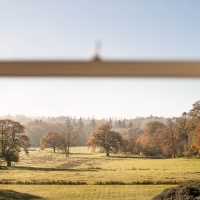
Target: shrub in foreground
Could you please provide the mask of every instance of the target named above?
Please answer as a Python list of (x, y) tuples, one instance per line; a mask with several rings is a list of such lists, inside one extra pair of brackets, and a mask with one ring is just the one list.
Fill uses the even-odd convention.
[(152, 200), (185, 200), (183, 199), (191, 200), (195, 200), (200, 199), (200, 181), (187, 181), (183, 183), (182, 183), (176, 187), (171, 188), (167, 189), (166, 189), (160, 194), (153, 198)]

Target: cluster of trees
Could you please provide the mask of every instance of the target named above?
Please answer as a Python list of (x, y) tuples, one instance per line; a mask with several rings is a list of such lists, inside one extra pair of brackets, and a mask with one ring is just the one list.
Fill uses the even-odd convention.
[[(103, 149), (108, 156), (110, 152), (122, 152), (127, 153), (138, 154), (148, 156), (158, 156), (173, 157), (192, 156), (196, 156), (200, 154), (200, 101), (197, 101), (193, 106), (193, 107), (188, 113), (184, 112), (180, 117), (175, 117), (166, 119), (164, 123), (160, 121), (155, 120), (151, 120), (144, 124), (136, 124), (136, 125), (129, 123), (129, 128), (123, 129), (120, 134), (116, 131), (120, 128), (115, 128), (111, 129), (110, 122), (101, 125), (94, 131), (90, 135), (87, 142), (87, 146), (94, 148), (98, 147)], [(123, 126), (124, 122), (120, 121), (118, 125)]]
[[(81, 118), (84, 128), (85, 130), (85, 126), (88, 126), (92, 121), (98, 124), (109, 122), (110, 125), (114, 128), (129, 128), (130, 124), (140, 124), (145, 123), (152, 120), (161, 121), (159, 122), (165, 123), (166, 119), (167, 118), (161, 117), (159, 117), (150, 115), (149, 117), (142, 117), (138, 116), (134, 119), (124, 119), (122, 118), (120, 119), (112, 117), (113, 118), (102, 119), (98, 120), (93, 117), (94, 118)], [(60, 123), (65, 123), (67, 119), (68, 120), (74, 125), (75, 124), (77, 124), (80, 119), (80, 118), (78, 118), (70, 116), (65, 116), (51, 117), (47, 116), (47, 117), (44, 116), (32, 117), (21, 114), (17, 114), (19, 115), (8, 115), (0, 116), (0, 119), (10, 119), (14, 121), (17, 121), (24, 125), (28, 124), (30, 122), (44, 122), (53, 124)]]
[(85, 145), (86, 139), (85, 134), (83, 130), (83, 123), (81, 117), (77, 122), (73, 121), (71, 122), (69, 118), (67, 118), (64, 123), (60, 123), (58, 122), (54, 123), (50, 123), (42, 120), (38, 120), (32, 121), (26, 124), (26, 130), (25, 130), (28, 137), (30, 138), (31, 142), (31, 146), (35, 147), (39, 147), (40, 145), (40, 140), (42, 136), (43, 138), (44, 133), (45, 133), (48, 131), (60, 132), (66, 129), (66, 127), (68, 124), (73, 126), (75, 130), (78, 134), (79, 136), (77, 139), (77, 145), (81, 146)]
[[(146, 118), (137, 117), (137, 118), (128, 120), (124, 119), (110, 119), (106, 120), (86, 119), (77, 119), (63, 116), (56, 118), (45, 118), (55, 122), (46, 121), (42, 118), (28, 122), (25, 126), (12, 119), (0, 119), (0, 162), (6, 162), (7, 166), (11, 166), (12, 161), (18, 162), (19, 158), (19, 154), (22, 149), (28, 154), (28, 149), (31, 145), (34, 147), (41, 147), (41, 149), (52, 148), (54, 152), (58, 149), (62, 149), (68, 157), (70, 147), (76, 145), (81, 146), (86, 145), (94, 150), (95, 148), (99, 148), (109, 156), (111, 152), (115, 153), (119, 152), (149, 156), (181, 157), (184, 156), (196, 156), (200, 154), (200, 101), (197, 101), (187, 113), (185, 112), (179, 117), (167, 118), (150, 116)], [(19, 115), (19, 117), (26, 121), (29, 118)], [(60, 122), (64, 120), (64, 124)]]
[(200, 152), (200, 113), (200, 101), (197, 101), (193, 106), (193, 107), (188, 113), (184, 112), (180, 117), (168, 118), (165, 124), (156, 121), (152, 121), (146, 124), (144, 129), (144, 133), (138, 138), (137, 143), (137, 147), (144, 155), (163, 156), (177, 157), (186, 156), (197, 156)]
[(73, 125), (71, 125), (70, 121), (66, 121), (66, 122), (64, 125), (62, 130), (58, 132), (59, 131), (55, 131), (51, 130), (46, 132), (42, 137), (40, 141), (40, 145), (42, 150), (46, 148), (53, 148), (53, 152), (55, 153), (56, 149), (63, 149), (67, 157), (69, 156), (71, 146), (75, 146), (77, 144), (78, 134)]
[[(113, 130), (117, 131), (121, 134), (123, 134), (128, 131), (135, 131), (135, 127), (143, 127), (145, 123), (151, 120), (157, 120), (161, 122), (165, 121), (167, 119), (160, 117), (161, 118), (149, 116), (151, 117), (149, 117), (144, 118), (140, 117), (133, 119), (126, 120), (128, 119), (119, 119), (121, 120), (113, 119), (106, 119), (108, 120), (103, 119), (99, 120), (95, 119), (89, 119), (80, 118), (78, 119), (67, 117), (48, 118), (40, 117), (40, 119), (36, 119), (25, 124), (26, 128), (25, 130), (27, 137), (28, 135), (31, 141), (31, 146), (35, 147), (39, 147), (40, 145), (40, 140), (44, 133), (50, 130), (54, 130), (54, 131), (58, 132), (64, 129), (64, 125), (67, 121), (73, 125), (79, 136), (78, 138), (77, 145), (80, 146), (85, 146), (85, 145), (90, 134), (92, 132), (101, 124), (108, 123), (113, 129)], [(56, 121), (54, 122), (51, 121)]]

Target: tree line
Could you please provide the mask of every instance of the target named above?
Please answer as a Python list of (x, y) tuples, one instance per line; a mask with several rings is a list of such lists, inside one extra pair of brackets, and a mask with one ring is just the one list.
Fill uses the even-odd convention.
[[(117, 153), (121, 152), (121, 153), (147, 156), (166, 157), (174, 157), (172, 158), (187, 156), (195, 156), (199, 155), (200, 151), (200, 101), (198, 101), (192, 105), (192, 109), (188, 111), (188, 113), (185, 112), (179, 117), (166, 118), (164, 122), (159, 121), (152, 119), (145, 123), (139, 124), (134, 124), (130, 121), (127, 125), (124, 120), (116, 122), (117, 126), (112, 127), (112, 121), (110, 120), (104, 122), (99, 124), (93, 118), (89, 124), (91, 127), (86, 139), (86, 145), (92, 148), (93, 152), (97, 147), (102, 151), (106, 152), (108, 156), (110, 152)], [(71, 124), (69, 118), (67, 124)], [(77, 136), (80, 136), (77, 130)], [(81, 128), (83, 128), (83, 121), (82, 124)]]
[(71, 146), (80, 145), (87, 145), (93, 152), (97, 148), (103, 152), (108, 156), (112, 153), (119, 153), (140, 155), (147, 156), (171, 157), (196, 156), (200, 154), (200, 101), (197, 101), (188, 112), (184, 112), (180, 117), (164, 118), (160, 118), (151, 116), (147, 118), (138, 117), (134, 120), (119, 120), (112, 121), (112, 119), (106, 120), (89, 119), (87, 122), (81, 118), (77, 120), (66, 117), (64, 123), (51, 123), (36, 119), (36, 120), (29, 122), (25, 126), (16, 121), (9, 119), (0, 119), (0, 162), (6, 162), (7, 166), (11, 166), (12, 161), (17, 162), (19, 159), (19, 154), (22, 149), (28, 154), (28, 148), (31, 146), (36, 147), (40, 146), (41, 149), (52, 148), (54, 153), (58, 149), (64, 151), (67, 157), (69, 155)]
[(61, 149), (65, 151), (66, 157), (68, 157), (70, 152), (70, 147), (74, 146), (77, 144), (78, 134), (77, 132), (71, 123), (66, 121), (65, 125), (61, 131), (47, 131), (42, 137), (40, 141), (40, 146), (43, 151), (46, 148), (53, 148), (53, 152), (55, 153), (56, 149)]
[[(130, 128), (126, 129), (120, 134), (122, 138), (115, 139), (117, 146), (113, 151), (111, 147), (110, 151), (115, 152), (119, 152), (145, 156), (168, 157), (174, 157), (172, 158), (181, 157), (196, 156), (200, 154), (200, 101), (198, 101), (192, 105), (192, 109), (187, 112), (189, 113), (184, 112), (180, 117), (174, 117), (166, 119), (165, 123), (159, 122), (161, 121), (152, 120), (146, 123), (141, 126), (134, 126)], [(94, 147), (98, 145), (106, 151), (105, 146), (106, 144), (102, 145), (102, 140), (106, 143), (111, 141), (103, 137), (106, 133), (111, 134), (106, 128), (103, 132), (101, 125), (90, 136), (87, 145)], [(118, 132), (115, 131), (116, 135), (119, 135)], [(102, 136), (97, 136), (100, 134)], [(111, 130), (111, 127), (108, 128)]]
[(54, 123), (40, 119), (36, 119), (25, 124), (26, 128), (25, 131), (26, 133), (29, 137), (31, 142), (31, 146), (35, 147), (39, 147), (40, 145), (40, 140), (44, 133), (48, 131), (49, 130), (59, 131), (63, 129), (63, 125), (67, 122), (70, 122), (78, 133), (79, 136), (77, 140), (77, 145), (80, 146), (85, 146), (87, 141), (87, 139), (91, 132), (93, 131), (101, 124), (107, 123), (111, 125), (113, 129), (119, 132), (122, 134), (128, 130), (131, 132), (135, 132), (135, 134), (138, 134), (137, 128), (140, 127), (140, 129), (143, 127), (146, 122), (153, 120), (157, 120), (165, 123), (166, 119), (162, 117), (155, 117), (151, 116), (146, 118), (142, 117), (138, 117), (134, 119), (128, 119), (130, 120), (124, 119), (101, 119), (101, 120), (85, 118), (79, 118), (79, 119), (67, 117), (61, 117), (57, 118), (62, 120), (58, 122), (58, 121)]

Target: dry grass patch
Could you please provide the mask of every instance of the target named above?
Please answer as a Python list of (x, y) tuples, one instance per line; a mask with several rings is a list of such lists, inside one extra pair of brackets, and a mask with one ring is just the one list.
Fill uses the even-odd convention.
[(142, 186), (130, 186), (126, 185), (124, 186), (118, 185), (112, 186), (114, 185), (81, 185), (77, 186), (71, 185), (64, 186), (52, 185), (35, 185), (37, 186), (31, 185), (2, 185), (0, 189), (9, 190), (13, 190), (17, 192), (24, 193), (28, 193), (32, 195), (41, 197), (47, 200), (56, 200), (54, 199), (67, 200), (103, 200), (148, 200), (158, 194), (162, 191), (168, 187), (161, 185), (157, 186), (148, 185)]
[(78, 147), (70, 149), (72, 153), (68, 159), (62, 152), (52, 153), (51, 148), (44, 151), (37, 149), (33, 149), (30, 153), (28, 157), (22, 153), (20, 162), (15, 164), (15, 166), (7, 169), (1, 169), (1, 176), (0, 181), (8, 179), (13, 179), (9, 181), (31, 182), (32, 180), (36, 180), (39, 182), (56, 182), (60, 181), (67, 182), (84, 182), (88, 184), (104, 183), (108, 182), (130, 184), (176, 184), (186, 180), (195, 179), (200, 180), (200, 171), (199, 167), (200, 163), (200, 159), (188, 159), (184, 158), (180, 159), (170, 159), (130, 158), (132, 157), (126, 158), (113, 155), (106, 157), (105, 154), (91, 154), (87, 147)]

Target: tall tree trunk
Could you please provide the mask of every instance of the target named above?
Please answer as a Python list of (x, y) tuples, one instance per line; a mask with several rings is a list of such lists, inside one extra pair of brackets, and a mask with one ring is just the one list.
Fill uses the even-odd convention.
[(53, 147), (53, 150), (55, 154), (55, 147)]
[(68, 137), (67, 150), (68, 156), (69, 158), (69, 154), (70, 152), (69, 153), (70, 141), (70, 135), (68, 133)]
[(173, 158), (176, 158), (176, 153), (174, 148), (173, 151)]
[(172, 137), (173, 151), (173, 158), (176, 158), (176, 151), (175, 144), (173, 131), (171, 130)]
[(66, 153), (66, 157), (69, 157), (69, 147), (67, 147)]
[(109, 150), (107, 148), (106, 152), (106, 156), (111, 156), (109, 154)]
[(173, 124), (172, 119), (169, 118), (168, 121), (170, 128), (172, 142), (173, 154), (173, 158), (176, 158), (176, 152), (175, 141), (174, 137)]
[(68, 147), (67, 152), (69, 156), (70, 151), (69, 148), (69, 144), (68, 142)]
[(65, 144), (64, 149), (66, 157), (68, 157), (67, 152), (67, 148)]
[(7, 162), (7, 166), (10, 167), (11, 165), (11, 161), (9, 160), (5, 161)]
[(185, 138), (185, 157), (187, 157), (188, 145), (188, 135), (186, 135)]
[(186, 152), (188, 149), (188, 136), (186, 134), (186, 138), (185, 142), (186, 144), (185, 143), (186, 147)]

